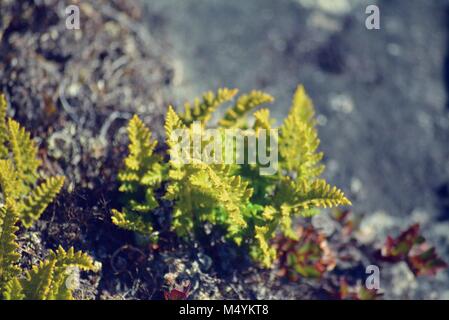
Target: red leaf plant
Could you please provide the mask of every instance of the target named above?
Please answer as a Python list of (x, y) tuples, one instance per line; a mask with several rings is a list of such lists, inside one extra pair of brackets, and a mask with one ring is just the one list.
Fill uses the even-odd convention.
[(295, 281), (300, 277), (313, 278), (320, 278), (326, 272), (334, 269), (336, 263), (336, 259), (334, 254), (329, 247), (325, 236), (317, 231), (312, 227), (303, 227), (299, 226), (297, 230), (298, 240), (282, 237), (276, 238), (275, 245), (278, 254), (279, 268), (279, 276), (287, 276), (290, 280)]
[(339, 290), (337, 295), (338, 299), (345, 300), (375, 300), (383, 295), (377, 291), (379, 290), (373, 289), (368, 289), (361, 285), (354, 286), (350, 286), (345, 278), (341, 277), (339, 280)]
[(176, 277), (173, 273), (168, 273), (165, 277), (166, 282), (169, 286), (169, 290), (165, 291), (164, 292), (164, 296), (165, 300), (185, 300), (189, 297), (190, 293), (191, 286), (190, 281), (186, 280), (182, 281), (180, 285), (176, 283)]
[(447, 263), (440, 258), (437, 254), (435, 248), (430, 246), (426, 241), (424, 237), (420, 235), (420, 228), (419, 224), (415, 224), (403, 232), (396, 238), (388, 236), (385, 243), (380, 252), (382, 260), (389, 262), (394, 262), (405, 261), (415, 276), (428, 275), (434, 275), (438, 272), (448, 267)]

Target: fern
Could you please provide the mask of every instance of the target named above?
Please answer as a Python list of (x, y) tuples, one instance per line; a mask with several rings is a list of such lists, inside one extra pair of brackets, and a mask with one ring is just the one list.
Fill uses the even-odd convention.
[(75, 252), (72, 247), (66, 252), (61, 246), (55, 251), (50, 251), (49, 258), (39, 263), (39, 265), (33, 267), (31, 271), (25, 271), (25, 278), (13, 278), (6, 286), (4, 293), (5, 299), (36, 300), (73, 300), (72, 289), (68, 284), (68, 279), (70, 275), (68, 271), (70, 267), (76, 267), (82, 270), (89, 271), (95, 271), (98, 269), (89, 256), (81, 252)]
[(6, 101), (3, 95), (0, 95), (0, 185), (3, 204), (0, 204), (0, 297), (9, 300), (36, 299), (72, 299), (72, 289), (66, 285), (69, 275), (66, 268), (77, 267), (83, 270), (91, 270), (95, 271), (98, 269), (91, 258), (82, 252), (74, 252), (73, 248), (66, 252), (61, 247), (55, 252), (51, 251), (47, 260), (41, 262), (28, 271), (22, 270), (19, 266), (20, 257), (16, 234), (19, 222), (25, 227), (30, 227), (40, 216), (60, 191), (64, 182), (64, 177), (50, 177), (37, 186), (39, 178), (38, 169), (40, 162), (37, 156), (37, 148), (29, 133), (15, 121), (6, 117)]
[(7, 103), (6, 99), (4, 95), (0, 93), (0, 158), (6, 158), (8, 155), (8, 150), (6, 146), (5, 145), (8, 140), (8, 133), (7, 135), (8, 130), (6, 121), (7, 111)]
[(16, 199), (20, 198), (20, 197), (23, 192), (22, 185), (19, 180), (19, 178), (14, 166), (13, 162), (9, 159), (5, 160), (0, 160), (0, 182), (1, 190), (5, 199), (11, 198), (12, 199)]
[(23, 288), (18, 278), (14, 278), (6, 284), (4, 289), (3, 296), (5, 300), (23, 300), (25, 299), (25, 295), (23, 292)]
[(20, 288), (19, 292), (23, 294), (25, 299), (34, 300), (46, 300), (50, 293), (54, 275), (54, 271), (56, 262), (55, 260), (47, 260), (43, 262), (40, 262), (38, 266), (34, 266), (31, 271), (27, 271), (25, 278), (20, 283)]
[(254, 117), (256, 121), (255, 120), (254, 129), (257, 131), (261, 129), (268, 130), (272, 129), (271, 128), (271, 124), (270, 113), (269, 109), (260, 109), (254, 113)]
[(16, 236), (15, 234), (18, 230), (17, 224), (18, 220), (18, 214), (14, 203), (8, 199), (5, 204), (0, 210), (0, 290), (13, 278), (20, 274), (21, 269), (19, 268), (18, 264), (20, 257), (18, 250), (18, 246), (16, 242)]
[(320, 175), (325, 168), (319, 163), (324, 155), (320, 152), (316, 152), (320, 142), (318, 136), (315, 126), (314, 111), (313, 105), (310, 99), (306, 94), (303, 86), (299, 86), (295, 93), (292, 104), (291, 110), (280, 129), (279, 150), (282, 162), (283, 168), (295, 176), (297, 180), (305, 180), (309, 182)]
[(82, 270), (98, 271), (98, 268), (89, 256), (81, 252), (75, 252), (73, 248), (66, 251), (61, 247), (54, 251), (50, 251), (49, 258), (41, 262), (29, 271), (23, 271), (19, 266), (20, 255), (18, 252), (19, 247), (16, 241), (16, 233), (19, 229), (17, 225), (19, 218), (14, 201), (8, 198), (5, 205), (0, 210), (0, 296), (7, 300), (17, 300), (28, 299), (32, 300), (59, 299), (72, 299), (72, 289), (67, 284), (67, 280), (70, 275), (67, 271), (69, 267), (77, 267)]
[(37, 157), (37, 147), (32, 139), (31, 140), (30, 134), (15, 121), (9, 118), (8, 122), (9, 142), (12, 152), (17, 173), (19, 180), (23, 182), (25, 188), (28, 192), (29, 187), (35, 183), (38, 177), (37, 172), (40, 162)]
[(153, 154), (154, 150), (157, 145), (157, 141), (151, 141), (151, 132), (136, 115), (130, 121), (128, 127), (128, 134), (130, 142), (129, 147), (129, 153), (124, 162), (124, 169), (118, 173), (118, 178), (121, 184), (119, 190), (125, 195), (124, 200), (126, 204), (122, 211), (113, 210), (113, 223), (121, 227), (129, 230), (136, 231), (157, 239), (157, 234), (153, 232), (151, 225), (151, 210), (157, 207), (158, 203), (155, 197), (154, 192), (161, 184), (165, 168), (160, 162), (160, 156)]
[(237, 101), (233, 107), (227, 110), (223, 118), (219, 121), (219, 125), (225, 128), (237, 127), (241, 127), (245, 125), (246, 121), (244, 116), (249, 112), (261, 104), (273, 102), (274, 98), (270, 95), (261, 91), (255, 90), (246, 95), (242, 95)]
[(8, 198), (4, 207), (0, 208), (0, 296), (7, 300), (60, 300), (73, 299), (72, 293), (73, 288), (67, 284), (70, 276), (69, 268), (77, 267), (81, 270), (90, 271), (98, 271), (99, 268), (89, 256), (81, 252), (75, 252), (72, 247), (66, 252), (61, 246), (55, 251), (50, 251), (49, 257), (28, 271), (23, 271), (19, 266), (20, 255), (18, 252), (19, 247), (16, 241), (16, 233), (19, 229), (17, 225), (19, 218), (14, 201)]
[[(161, 194), (165, 189), (164, 200), (172, 201), (173, 207), (171, 229), (181, 237), (190, 238), (204, 234), (204, 221), (226, 229), (228, 238), (247, 248), (251, 256), (263, 266), (271, 267), (276, 255), (271, 242), (279, 232), (292, 239), (297, 238), (292, 226), (294, 217), (308, 217), (319, 212), (318, 208), (350, 205), (350, 201), (346, 198), (341, 190), (331, 186), (319, 177), (324, 168), (321, 163), (322, 153), (318, 152), (319, 141), (315, 124), (313, 104), (301, 85), (295, 92), (290, 112), (281, 127), (279, 136), (269, 137), (268, 147), (271, 153), (276, 151), (271, 148), (276, 142), (279, 146), (280, 161), (277, 174), (270, 176), (260, 175), (260, 162), (239, 165), (217, 163), (209, 160), (222, 160), (215, 154), (197, 154), (193, 144), (197, 137), (204, 148), (211, 139), (207, 134), (207, 122), (220, 104), (233, 98), (236, 92), (225, 89), (219, 90), (217, 94), (207, 93), (192, 106), (187, 103), (184, 114), (178, 115), (171, 106), (167, 110), (165, 125), (167, 151), (157, 157), (154, 153), (155, 142), (151, 142), (149, 131), (136, 116), (130, 123), (130, 154), (125, 160), (125, 168), (119, 173), (120, 191), (133, 196), (125, 201), (125, 208), (120, 212), (113, 209), (112, 218), (114, 223), (127, 229), (149, 235), (156, 232), (154, 223), (151, 218), (151, 212), (157, 205), (156, 191)], [(222, 136), (227, 128), (254, 129), (245, 131), (246, 137), (255, 139), (257, 145), (266, 130), (273, 130), (273, 121), (267, 108), (254, 112), (254, 123), (250, 127), (247, 114), (261, 104), (272, 102), (273, 98), (262, 91), (253, 91), (240, 97), (219, 122), (218, 137)], [(149, 172), (149, 183), (142, 183), (142, 175)], [(165, 155), (170, 157), (168, 163), (163, 161)], [(143, 203), (138, 199), (149, 197)], [(179, 144), (186, 143), (182, 149)]]
[(25, 227), (30, 227), (37, 220), (60, 191), (64, 183), (64, 177), (52, 177), (47, 179), (33, 191), (19, 204), (20, 208), (22, 222)]
[(37, 182), (39, 178), (38, 169), (40, 165), (40, 161), (37, 156), (38, 148), (28, 132), (17, 122), (10, 118), (6, 118), (6, 101), (3, 95), (0, 95), (0, 189), (5, 202), (9, 199), (14, 201), (21, 221), (25, 227), (29, 227), (38, 219), (48, 206), (55, 198), (60, 191), (64, 182), (64, 177), (52, 177), (47, 179), (41, 184), (37, 186)]
[(184, 107), (184, 112), (181, 116), (181, 120), (188, 125), (195, 121), (200, 121), (204, 123), (208, 121), (213, 113), (219, 106), (228, 101), (229, 101), (237, 94), (238, 90), (234, 89), (223, 88), (218, 90), (216, 94), (211, 91), (203, 94), (202, 100), (196, 99), (193, 104), (186, 103)]

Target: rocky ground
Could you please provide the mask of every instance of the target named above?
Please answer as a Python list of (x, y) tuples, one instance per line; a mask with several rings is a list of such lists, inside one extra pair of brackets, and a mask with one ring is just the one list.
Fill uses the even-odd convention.
[[(89, 274), (76, 294), (80, 298), (130, 299), (162, 299), (167, 274), (175, 274), (192, 281), (192, 298), (299, 299), (332, 297), (322, 284), (311, 281), (290, 282), (276, 276), (276, 272), (257, 269), (242, 257), (241, 252), (226, 244), (211, 248), (203, 243), (188, 245), (167, 234), (159, 248), (140, 246), (132, 234), (117, 229), (110, 223), (110, 208), (118, 208), (116, 174), (126, 150), (126, 134), (123, 127), (132, 114), (139, 113), (157, 136), (161, 134), (162, 116), (168, 103), (189, 100), (203, 91), (223, 86), (237, 87), (244, 91), (255, 88), (265, 90), (278, 98), (272, 109), (274, 115), (280, 119), (285, 116), (294, 87), (302, 82), (317, 105), (320, 136), (327, 166), (326, 178), (349, 193), (356, 214), (363, 215), (357, 245), (349, 246), (350, 255), (359, 258), (337, 271), (357, 277), (373, 253), (363, 245), (379, 246), (387, 234), (394, 233), (415, 222), (422, 223), (425, 235), (449, 261), (449, 111), (446, 100), (447, 79), (448, 1), (380, 1), (349, 0), (321, 1), (295, 0), (237, 0), (200, 2), (191, 0), (149, 0), (144, 2), (120, 0), (65, 1), (59, 0), (3, 0), (0, 5), (0, 87), (7, 95), (13, 115), (38, 139), (45, 172), (64, 174), (68, 181), (64, 192), (30, 232), (22, 232), (20, 238), (25, 257), (23, 263), (28, 266), (58, 244), (85, 250), (104, 265), (101, 274)], [(449, 273), (441, 272), (435, 279), (423, 278), (417, 281), (403, 264), (382, 268), (381, 284), (387, 298), (449, 298)], [(79, 4), (82, 13), (81, 31), (66, 31), (63, 8), (69, 3)], [(381, 10), (381, 31), (368, 31), (364, 25), (366, 3), (377, 3)], [(169, 208), (161, 208), (157, 215), (169, 214)]]

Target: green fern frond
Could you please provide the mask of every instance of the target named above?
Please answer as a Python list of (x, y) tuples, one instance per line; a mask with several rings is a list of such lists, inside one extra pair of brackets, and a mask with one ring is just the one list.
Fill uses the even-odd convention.
[(232, 100), (239, 90), (233, 89), (222, 88), (218, 90), (216, 94), (211, 91), (207, 92), (203, 95), (202, 100), (196, 99), (193, 105), (187, 102), (184, 107), (184, 112), (181, 116), (181, 118), (187, 126), (195, 121), (200, 121), (205, 124), (210, 118), (212, 114), (219, 106), (228, 101)]
[(268, 242), (271, 237), (271, 232), (267, 226), (260, 227), (256, 225), (255, 230), (255, 239), (257, 240), (257, 244), (251, 248), (251, 254), (254, 260), (259, 261), (263, 267), (267, 268), (271, 267), (276, 257), (276, 252), (274, 248), (270, 246), (269, 242)]
[(202, 163), (200, 164), (196, 164), (200, 170), (208, 175), (207, 181), (195, 181), (195, 175), (191, 179), (191, 184), (204, 192), (209, 192), (210, 195), (218, 200), (218, 203), (224, 207), (229, 215), (229, 230), (231, 235), (239, 231), (246, 226), (246, 222), (243, 218), (240, 207), (248, 201), (252, 194), (253, 190), (248, 187), (248, 182), (242, 180), (240, 176), (234, 176), (230, 175), (230, 167), (225, 165), (216, 165), (212, 166)]
[(21, 219), (24, 226), (28, 228), (39, 218), (48, 206), (55, 198), (60, 191), (64, 183), (64, 177), (60, 176), (55, 177), (51, 177), (47, 179), (19, 203), (19, 210)]
[(87, 271), (98, 271), (93, 259), (85, 253), (81, 251), (75, 251), (73, 247), (69, 248), (66, 252), (60, 245), (56, 251), (50, 250), (49, 257), (48, 259), (56, 261), (55, 267), (60, 268), (65, 268), (69, 266), (75, 266), (82, 270)]
[(17, 203), (17, 211), (22, 222), (25, 227), (29, 227), (42, 213), (59, 192), (63, 183), (63, 177), (57, 177), (48, 179), (42, 184), (36, 188), (36, 183), (39, 177), (38, 170), (41, 161), (37, 158), (38, 148), (28, 132), (23, 128), (17, 122), (10, 118), (6, 118), (6, 102), (3, 95), (0, 95), (0, 148), (5, 148), (5, 151), (0, 150), (0, 154), (5, 154), (4, 158), (0, 160), (0, 187), (3, 200), (11, 199)]
[(264, 108), (257, 111), (254, 114), (255, 121), (254, 125), (254, 129), (257, 133), (259, 129), (270, 130), (272, 121), (270, 117), (270, 113), (269, 109)]
[(54, 300), (61, 299), (72, 300), (72, 288), (69, 287), (67, 281), (70, 274), (67, 272), (69, 268), (77, 267), (81, 270), (90, 271), (99, 271), (91, 258), (86, 254), (79, 251), (75, 252), (72, 247), (66, 252), (61, 246), (55, 251), (50, 251), (48, 259), (42, 262), (25, 273), (25, 278), (20, 280), (20, 285), (23, 290), (24, 299), (31, 300)]
[(31, 138), (30, 134), (15, 121), (10, 118), (6, 119), (6, 102), (3, 95), (0, 95), (0, 159), (0, 184), (2, 199), (4, 203), (0, 209), (0, 294), (6, 299), (44, 299), (71, 298), (71, 290), (64, 287), (67, 276), (65, 269), (69, 266), (76, 266), (81, 269), (90, 270), (96, 269), (91, 258), (72, 249), (66, 252), (60, 247), (55, 253), (51, 252), (49, 258), (25, 273), (25, 278), (22, 277), (22, 271), (19, 265), (20, 254), (15, 234), (18, 229), (17, 224), (19, 219), (25, 227), (29, 227), (39, 217), (60, 191), (64, 182), (64, 177), (50, 177), (37, 187), (35, 185), (38, 179), (38, 168), (41, 162), (37, 157), (37, 146)]
[(131, 231), (139, 232), (154, 239), (154, 234), (150, 213), (155, 208), (159, 205), (153, 192), (161, 185), (165, 169), (165, 166), (160, 163), (161, 159), (159, 156), (154, 154), (154, 150), (157, 145), (157, 141), (153, 141), (151, 132), (141, 120), (135, 115), (130, 121), (128, 125), (129, 145), (129, 153), (124, 162), (124, 168), (118, 173), (118, 178), (121, 183), (119, 191), (123, 193), (125, 197), (126, 204), (122, 211), (112, 210), (112, 222), (118, 226)]
[(295, 92), (292, 100), (291, 111), (294, 116), (298, 118), (301, 122), (306, 123), (312, 126), (316, 125), (315, 115), (315, 111), (312, 100), (310, 98), (307, 94), (303, 85), (299, 85)]
[(24, 192), (22, 183), (18, 180), (18, 175), (11, 160), (7, 159), (8, 160), (0, 160), (0, 187), (4, 198), (18, 199), (23, 192)]
[(38, 177), (37, 172), (40, 162), (37, 157), (37, 147), (31, 138), (30, 134), (15, 121), (10, 118), (8, 120), (9, 143), (12, 151), (15, 166), (19, 179), (24, 182), (26, 188), (31, 190), (31, 186), (36, 182)]
[(56, 251), (50, 251), (48, 261), (55, 261), (51, 289), (47, 298), (49, 300), (73, 300), (72, 291), (74, 289), (69, 286), (69, 278), (71, 275), (69, 271), (75, 267), (80, 270), (98, 272), (100, 267), (94, 263), (94, 261), (90, 256), (83, 252), (79, 251), (75, 251), (73, 247), (66, 251), (61, 246), (60, 245)]
[(165, 128), (166, 143), (171, 149), (175, 146), (178, 141), (174, 141), (175, 135), (174, 137), (175, 130), (180, 129), (186, 129), (186, 125), (184, 123), (175, 111), (172, 106), (169, 106), (166, 116), (164, 128)]
[(23, 292), (23, 288), (18, 278), (14, 278), (8, 282), (5, 286), (3, 294), (3, 298), (6, 300), (23, 300), (25, 299), (25, 295)]
[(320, 175), (324, 169), (324, 166), (320, 164), (323, 154), (317, 151), (320, 142), (316, 128), (315, 129), (314, 110), (313, 105), (310, 99), (306, 94), (303, 86), (299, 86), (295, 94), (290, 112), (280, 129), (279, 150), (283, 167), (289, 172), (294, 174), (298, 180), (305, 180), (309, 181), (314, 179)]
[(288, 178), (284, 178), (282, 182), (279, 186), (276, 192), (276, 202), (278, 207), (280, 208), (284, 205), (284, 210), (291, 209), (292, 213), (299, 213), (304, 216), (309, 216), (314, 213), (308, 209), (313, 208), (322, 208), (351, 205), (351, 202), (347, 199), (342, 191), (335, 187), (331, 187), (325, 180), (320, 179), (316, 180), (309, 184), (304, 181), (297, 183)]
[(130, 212), (124, 207), (123, 212), (117, 211), (119, 210), (112, 209), (112, 222), (116, 225), (124, 229), (140, 233), (145, 236), (149, 237), (153, 237), (154, 233), (154, 230), (152, 226), (151, 222), (144, 220), (143, 216), (136, 213)]
[(14, 202), (8, 198), (5, 205), (0, 208), (0, 293), (2, 292), (5, 286), (11, 279), (20, 274), (21, 270), (18, 265), (20, 257), (18, 250), (18, 246), (16, 242), (16, 237), (15, 233), (19, 230), (17, 224), (19, 217)]
[(3, 159), (7, 157), (9, 152), (7, 147), (6, 144), (8, 140), (9, 134), (8, 136), (8, 131), (6, 119), (7, 111), (7, 102), (5, 97), (1, 92), (0, 94), (0, 159)]
[(246, 95), (242, 95), (237, 101), (233, 107), (228, 109), (225, 114), (223, 118), (219, 121), (219, 125), (225, 128), (240, 127), (244, 126), (246, 122), (245, 119), (245, 115), (252, 110), (260, 105), (273, 102), (274, 98), (270, 95), (264, 92), (255, 90)]
[(173, 223), (172, 228), (181, 236), (185, 236), (191, 232), (195, 221), (216, 221), (212, 213), (214, 208), (223, 207), (225, 215), (220, 223), (227, 225), (230, 236), (237, 233), (246, 226), (241, 209), (251, 197), (252, 189), (248, 188), (248, 183), (237, 176), (232, 175), (230, 166), (207, 164), (196, 159), (192, 164), (185, 165), (171, 170), (169, 183), (166, 194), (164, 198), (176, 202), (173, 214)]
[(294, 231), (292, 227), (292, 221), (291, 208), (287, 205), (281, 205), (280, 212), (280, 219), (279, 217), (280, 225), (280, 229), (283, 234), (287, 237), (291, 239), (296, 240), (297, 239), (297, 235)]
[(25, 272), (25, 278), (21, 280), (21, 285), (23, 289), (23, 293), (26, 300), (47, 300), (50, 292), (53, 278), (56, 261), (54, 260), (45, 260), (47, 261), (40, 262), (38, 266), (33, 266), (32, 270)]
[(157, 144), (157, 141), (152, 141), (151, 136), (151, 132), (140, 119), (136, 114), (131, 120), (128, 127), (128, 134), (130, 142), (129, 147), (129, 154), (125, 160), (125, 165), (127, 169), (138, 174), (142, 175), (147, 172), (153, 161), (153, 151)]
[(325, 180), (320, 179), (312, 182), (310, 186), (307, 185), (303, 182), (298, 186), (297, 191), (297, 199), (298, 203), (294, 205), (295, 209), (306, 210), (312, 207), (328, 208), (329, 207), (344, 206), (351, 205), (351, 202), (347, 199), (342, 191), (334, 186), (335, 187), (330, 186)]

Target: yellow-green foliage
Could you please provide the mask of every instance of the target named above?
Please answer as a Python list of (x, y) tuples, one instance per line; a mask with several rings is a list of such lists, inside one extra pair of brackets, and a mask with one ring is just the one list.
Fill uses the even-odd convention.
[(21, 269), (17, 266), (21, 255), (18, 252), (18, 246), (16, 242), (16, 237), (15, 233), (20, 229), (17, 226), (18, 214), (13, 201), (8, 199), (4, 205), (0, 209), (0, 289), (4, 288), (7, 283), (13, 278), (20, 273)]
[(119, 173), (118, 178), (121, 183), (119, 190), (126, 195), (125, 199), (126, 205), (121, 212), (114, 209), (112, 219), (115, 224), (123, 228), (139, 232), (148, 236), (155, 240), (157, 239), (157, 233), (153, 232), (151, 210), (157, 207), (158, 203), (154, 195), (154, 191), (161, 185), (164, 168), (158, 155), (153, 154), (154, 149), (157, 145), (157, 141), (152, 141), (150, 131), (137, 116), (134, 116), (130, 122), (128, 127), (129, 141), (129, 154), (124, 162), (125, 168)]
[[(314, 108), (303, 87), (299, 86), (295, 93), (290, 113), (279, 129), (278, 142), (280, 155), (278, 173), (272, 176), (260, 175), (259, 164), (218, 164), (198, 159), (189, 154), (179, 154), (177, 136), (171, 134), (180, 129), (185, 129), (193, 139), (199, 134), (205, 141), (204, 131), (213, 111), (221, 104), (230, 100), (235, 96), (237, 90), (221, 89), (216, 93), (205, 93), (202, 103), (197, 99), (193, 107), (187, 103), (184, 114), (178, 115), (171, 106), (168, 110), (165, 124), (167, 152), (170, 157), (168, 164), (153, 154), (155, 143), (150, 140), (150, 132), (136, 116), (132, 119), (128, 127), (130, 142), (129, 155), (125, 160), (125, 168), (120, 173), (121, 191), (132, 197), (128, 199), (122, 213), (113, 210), (113, 222), (128, 229), (145, 233), (154, 232), (150, 213), (157, 205), (154, 191), (159, 190), (165, 200), (173, 201), (172, 228), (181, 237), (190, 237), (203, 232), (204, 222), (226, 228), (228, 239), (233, 239), (236, 243), (247, 247), (252, 257), (266, 267), (271, 266), (276, 253), (269, 242), (280, 232), (289, 237), (296, 238), (292, 226), (292, 216), (308, 217), (316, 213), (315, 209), (351, 204), (342, 191), (319, 178), (325, 167), (321, 164), (322, 153), (318, 152), (319, 140), (315, 125)], [(260, 129), (271, 129), (274, 122), (267, 108), (254, 112), (254, 122), (252, 127), (246, 118), (247, 114), (259, 105), (273, 101), (272, 96), (260, 91), (253, 91), (246, 95), (242, 95), (218, 122), (220, 131), (228, 128), (255, 129), (249, 133), (259, 139)], [(145, 184), (141, 181), (145, 175), (153, 176), (150, 183)], [(176, 161), (179, 156), (189, 159), (188, 163)], [(139, 211), (135, 204), (143, 205), (147, 210)], [(133, 197), (137, 190), (140, 196)]]
[(34, 300), (59, 300), (72, 299), (72, 288), (69, 284), (68, 280), (71, 275), (71, 268), (76, 267), (82, 270), (89, 270), (96, 271), (97, 268), (90, 257), (81, 252), (75, 252), (72, 247), (67, 252), (60, 247), (55, 251), (50, 251), (48, 258), (28, 271), (23, 271), (19, 266), (20, 255), (15, 233), (20, 229), (17, 226), (19, 221), (19, 217), (16, 206), (13, 200), (7, 199), (5, 204), (0, 209), (0, 298), (8, 300), (21, 300), (25, 299)]
[(211, 91), (204, 94), (202, 100), (196, 98), (193, 104), (187, 102), (184, 107), (184, 113), (180, 116), (185, 124), (190, 124), (194, 121), (198, 121), (207, 122), (210, 118), (215, 110), (221, 105), (225, 102), (229, 101), (237, 94), (238, 90), (234, 89), (232, 90), (226, 88), (222, 89), (219, 89), (216, 94)]
[(6, 116), (6, 111), (7, 105), (5, 97), (0, 94), (0, 187), (3, 200), (12, 199), (17, 203), (16, 208), (22, 223), (25, 227), (30, 227), (34, 221), (36, 221), (60, 191), (64, 182), (64, 178), (60, 176), (47, 178), (41, 184), (37, 185), (39, 177), (38, 170), (40, 162), (37, 156), (38, 149), (35, 143), (31, 138), (30, 134), (15, 121)]
[(16, 121), (6, 117), (6, 110), (7, 106), (5, 97), (0, 94), (0, 184), (2, 200), (0, 204), (0, 298), (11, 300), (34, 299), (72, 299), (72, 288), (66, 284), (70, 274), (70, 268), (76, 267), (82, 270), (97, 270), (91, 258), (84, 253), (76, 252), (71, 248), (67, 252), (60, 247), (55, 252), (51, 251), (48, 258), (28, 271), (21, 269), (19, 265), (20, 260), (19, 247), (16, 241), (16, 233), (19, 229), (18, 225), (20, 221), (24, 227), (30, 227), (40, 216), (60, 191), (64, 182), (64, 177), (51, 177), (44, 180), (41, 184), (37, 185), (38, 176), (38, 169), (40, 162), (37, 157), (37, 148), (29, 133), (24, 130)]
[(239, 127), (246, 125), (246, 115), (252, 110), (260, 105), (273, 102), (274, 98), (270, 95), (261, 91), (254, 90), (248, 94), (242, 96), (238, 98), (234, 106), (228, 109), (225, 114), (223, 118), (219, 121), (219, 125), (224, 128)]
[(75, 252), (72, 247), (66, 252), (61, 246), (55, 251), (50, 250), (49, 257), (30, 270), (25, 272), (25, 277), (14, 277), (7, 285), (4, 292), (5, 299), (46, 300), (73, 300), (72, 292), (73, 288), (69, 278), (72, 274), (74, 268), (86, 271), (96, 271), (97, 269), (91, 257), (81, 252)]

